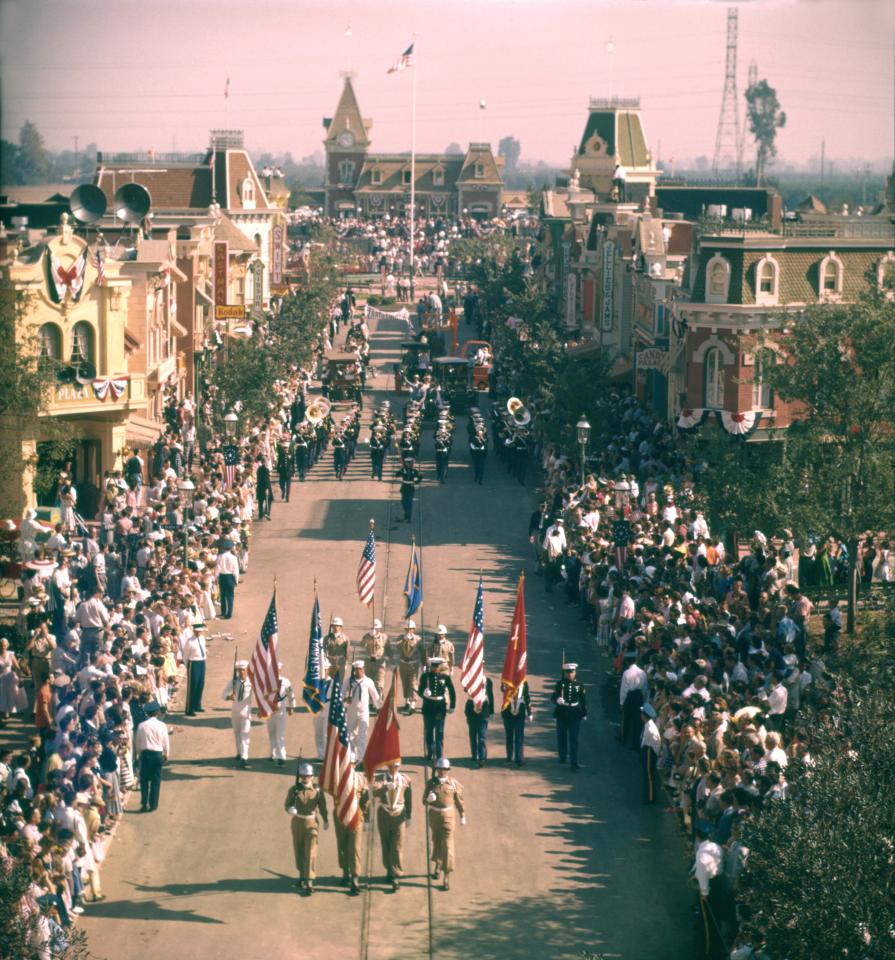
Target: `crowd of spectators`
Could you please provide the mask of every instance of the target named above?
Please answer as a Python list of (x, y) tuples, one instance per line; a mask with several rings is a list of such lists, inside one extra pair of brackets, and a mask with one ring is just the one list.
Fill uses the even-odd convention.
[[(31, 947), (43, 957), (67, 942), (78, 915), (103, 899), (100, 868), (114, 827), (125, 811), (128, 791), (145, 775), (134, 747), (138, 729), (150, 714), (165, 714), (184, 684), (184, 650), (212, 619), (224, 613), (218, 569), (220, 556), (236, 557), (241, 572), (247, 572), (257, 473), (273, 469), (280, 434), (287, 432), (296, 395), (300, 400), (308, 375), (298, 370), (290, 381), (272, 384), (270, 421), (244, 425), (241, 438), (210, 431), (216, 390), (207, 384), (199, 411), (191, 398), (167, 397), (164, 432), (148, 450), (127, 450), (122, 467), (104, 474), (97, 513), (84, 518), (78, 510), (78, 490), (67, 470), (60, 473), (57, 496), (60, 522), (46, 526), (29, 509), (20, 527), (22, 589), (13, 642), (0, 640), (0, 723), (22, 745), (0, 752), (0, 869), (8, 880), (27, 870), (28, 887), (18, 906), (21, 921), (30, 927)], [(236, 463), (228, 470), (224, 454), (226, 445), (236, 446)], [(196, 422), (204, 424), (200, 448)], [(141, 801), (146, 805), (146, 784), (141, 782)]]

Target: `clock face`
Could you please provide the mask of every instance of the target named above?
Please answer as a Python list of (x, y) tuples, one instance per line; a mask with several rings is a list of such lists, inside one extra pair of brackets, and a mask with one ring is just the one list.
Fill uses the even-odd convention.
[(345, 147), (350, 147), (354, 145), (355, 141), (354, 135), (348, 129), (339, 134), (337, 139), (340, 146)]

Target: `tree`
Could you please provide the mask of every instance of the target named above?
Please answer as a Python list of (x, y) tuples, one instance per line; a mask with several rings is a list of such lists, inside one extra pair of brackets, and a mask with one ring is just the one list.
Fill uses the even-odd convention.
[(39, 183), (46, 182), (50, 169), (50, 158), (44, 144), (44, 140), (35, 124), (27, 120), (20, 129), (18, 158), (20, 183)]
[(745, 94), (749, 127), (757, 145), (756, 170), (756, 184), (761, 185), (766, 165), (777, 154), (775, 142), (777, 130), (785, 126), (786, 114), (781, 110), (776, 91), (764, 78), (748, 87)]
[(521, 152), (521, 143), (514, 137), (510, 135), (503, 138), (499, 141), (498, 154), (505, 158), (505, 174), (511, 174), (515, 172)]
[(447, 146), (444, 151), (445, 154), (450, 155), (463, 155), (464, 152), (458, 143), (454, 142), (450, 142)]
[(857, 555), (859, 538), (866, 532), (891, 526), (895, 501), (895, 368), (895, 309), (884, 291), (877, 290), (874, 284), (851, 305), (818, 304), (808, 307), (799, 317), (782, 319), (782, 331), (769, 331), (760, 341), (762, 349), (776, 352), (780, 362), (764, 364), (763, 375), (768, 385), (784, 401), (804, 404), (805, 415), (786, 432), (784, 470), (790, 518), (803, 529), (839, 533), (848, 542), (851, 559), (852, 581), (849, 597), (848, 633), (853, 631), (859, 563)]

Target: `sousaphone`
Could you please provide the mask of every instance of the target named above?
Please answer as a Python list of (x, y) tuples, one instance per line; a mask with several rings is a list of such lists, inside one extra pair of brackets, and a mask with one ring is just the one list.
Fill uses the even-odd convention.
[(506, 407), (516, 426), (521, 427), (528, 425), (531, 421), (531, 413), (526, 409), (522, 400), (516, 397), (510, 397), (507, 402)]
[(305, 417), (306, 421), (316, 427), (329, 415), (331, 408), (331, 402), (326, 398), (321, 396), (316, 398), (307, 406)]

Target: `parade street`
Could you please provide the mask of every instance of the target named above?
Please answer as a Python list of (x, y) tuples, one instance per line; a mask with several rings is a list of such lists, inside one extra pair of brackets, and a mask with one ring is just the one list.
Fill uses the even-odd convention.
[[(157, 813), (135, 816), (138, 798), (133, 795), (102, 870), (106, 899), (82, 918), (93, 956), (109, 960), (150, 956), (343, 958), (580, 957), (584, 951), (637, 960), (691, 958), (697, 943), (684, 838), (664, 807), (641, 804), (638, 756), (616, 740), (615, 686), (603, 687), (608, 662), (585, 638), (578, 608), (566, 605), (563, 593), (546, 594), (527, 539), (528, 517), (536, 504), (533, 482), (522, 488), (490, 452), (483, 486), (474, 485), (465, 440), (465, 416), (461, 413), (446, 485), (435, 482), (432, 430), (427, 424), (420, 456), (423, 480), (411, 525), (421, 549), (425, 604), (415, 618), (427, 641), (439, 621), (446, 624), (460, 665), (481, 570), (485, 589), (486, 668), (499, 698), (499, 679), (519, 572), (525, 572), (530, 683), (534, 710), (524, 768), (506, 767), (501, 717), (490, 720), (487, 767), (471, 766), (458, 665), (453, 672), (458, 708), (447, 720), (445, 751), (464, 790), (467, 826), (458, 827), (456, 871), (448, 893), (427, 878), (425, 817), (421, 811), (423, 737), (421, 716), (400, 717), (404, 769), (412, 777), (414, 812), (405, 840), (405, 880), (396, 894), (384, 884), (379, 839), (373, 825), (362, 838), (373, 884), (353, 899), (340, 884), (334, 830), (321, 831), (314, 897), (298, 896), (285, 796), (295, 777), (298, 756), (316, 759), (312, 720), (302, 705), (288, 721), (286, 766), (270, 762), (266, 727), (253, 724), (248, 770), (235, 764), (229, 706), (221, 698), (236, 655), (250, 657), (276, 581), (280, 655), (300, 705), (315, 577), (325, 632), (331, 616), (340, 616), (353, 643), (370, 627), (371, 611), (359, 603), (354, 580), (370, 518), (377, 524), (376, 613), (391, 636), (402, 630), (411, 527), (400, 521), (395, 452), (391, 451), (382, 483), (371, 479), (366, 441), (372, 397), (390, 396), (398, 419), (407, 396), (394, 396), (391, 372), (405, 324), (389, 320), (371, 323), (373, 364), (358, 452), (342, 482), (335, 481), (330, 451), (292, 489), (291, 503), (274, 502), (270, 521), (255, 523), (249, 570), (236, 591), (234, 619), (212, 623), (204, 713), (184, 718), (181, 693), (167, 717), (172, 742)], [(564, 656), (579, 662), (579, 678), (588, 686), (590, 711), (582, 734), (581, 771), (557, 762), (550, 693)]]

